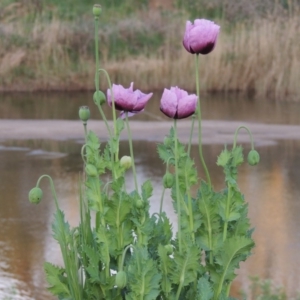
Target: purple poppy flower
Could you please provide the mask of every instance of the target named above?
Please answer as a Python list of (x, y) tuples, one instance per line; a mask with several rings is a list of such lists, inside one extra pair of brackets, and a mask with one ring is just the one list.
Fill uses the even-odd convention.
[[(143, 110), (144, 110), (145, 107), (149, 99), (152, 97), (153, 93), (145, 94), (138, 90), (133, 91), (133, 82), (132, 82), (129, 88), (125, 88), (121, 85), (115, 85), (114, 83), (112, 87), (115, 104), (115, 108), (122, 111), (120, 115), (124, 115), (124, 112), (128, 112), (130, 117), (131, 116)], [(109, 88), (107, 91), (107, 100), (109, 105), (112, 106), (111, 91)]]
[(210, 53), (214, 49), (220, 29), (220, 26), (211, 21), (203, 19), (196, 19), (193, 24), (189, 21), (186, 22), (186, 28), (183, 40), (183, 45), (187, 51), (193, 54), (202, 54), (204, 55)]
[(169, 90), (165, 88), (161, 99), (160, 110), (167, 116), (171, 118), (178, 119), (185, 118), (191, 116), (195, 112), (197, 105), (197, 96), (194, 94), (188, 95), (187, 92), (177, 87), (170, 87), (172, 88)]

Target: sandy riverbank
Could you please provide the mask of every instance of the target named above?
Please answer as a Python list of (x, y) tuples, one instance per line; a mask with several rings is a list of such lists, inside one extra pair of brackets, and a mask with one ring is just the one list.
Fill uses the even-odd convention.
[[(241, 125), (245, 125), (249, 127), (253, 134), (256, 146), (260, 146), (273, 144), (282, 139), (300, 140), (300, 126), (290, 125), (275, 125), (258, 123), (221, 121), (213, 121), (207, 120), (202, 123), (203, 139), (203, 144), (232, 144), (234, 133), (237, 127)], [(56, 140), (83, 139), (83, 127), (80, 121), (48, 120), (8, 120), (2, 119), (0, 122), (0, 143), (7, 140), (32, 139), (39, 139)], [(158, 142), (162, 141), (165, 135), (169, 132), (172, 122), (151, 122), (131, 121), (130, 123), (134, 140), (144, 140)], [(102, 140), (106, 140), (108, 135), (106, 129), (105, 124), (101, 121), (90, 120), (88, 124), (88, 130), (94, 130)], [(182, 142), (187, 142), (189, 137), (191, 121), (182, 120), (178, 122), (179, 137)], [(245, 130), (241, 130), (239, 136), (238, 141), (242, 143), (250, 141)], [(198, 143), (197, 133), (195, 130), (193, 138), (193, 143)], [(127, 133), (124, 129), (122, 136), (123, 140), (127, 138)]]

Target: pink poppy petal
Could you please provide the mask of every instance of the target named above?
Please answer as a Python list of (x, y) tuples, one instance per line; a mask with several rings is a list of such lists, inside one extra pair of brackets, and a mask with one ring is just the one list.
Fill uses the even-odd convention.
[(197, 19), (199, 20), (195, 20), (195, 26), (190, 30), (189, 41), (190, 48), (196, 53), (204, 54), (208, 54), (209, 53), (214, 49), (219, 32), (220, 28), (221, 27), (212, 22), (207, 20), (201, 19), (202, 20)]
[(183, 98), (187, 96), (188, 96), (188, 94), (185, 90), (181, 89), (176, 86), (177, 87), (171, 87), (170, 91), (171, 89), (171, 93), (172, 92), (176, 94), (177, 99)]
[(183, 45), (185, 49), (189, 52), (191, 52), (189, 42), (189, 35), (190, 31), (193, 26), (191, 22), (189, 21), (186, 22), (186, 27), (183, 40)]
[(191, 94), (184, 98), (179, 99), (178, 103), (177, 116), (178, 119), (186, 118), (192, 115), (196, 111), (197, 103), (197, 97), (195, 94)]
[(139, 96), (137, 100), (137, 102), (133, 109), (135, 111), (140, 111), (144, 109), (147, 103), (150, 99), (152, 97), (153, 93), (145, 94), (141, 92), (138, 90), (136, 90), (135, 93), (138, 92)]
[(174, 93), (167, 89), (164, 89), (164, 91), (162, 95), (160, 106), (160, 110), (167, 116), (171, 118), (174, 118), (177, 112), (177, 107), (178, 103), (176, 95)]

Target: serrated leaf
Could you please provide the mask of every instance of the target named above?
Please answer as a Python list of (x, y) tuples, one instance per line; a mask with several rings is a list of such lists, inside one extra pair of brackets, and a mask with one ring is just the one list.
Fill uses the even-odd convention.
[(197, 295), (195, 299), (196, 300), (211, 300), (213, 296), (213, 290), (211, 285), (207, 279), (208, 278), (202, 277), (198, 280), (197, 289)]
[(122, 118), (118, 118), (116, 121), (117, 136), (118, 134), (118, 137), (124, 128), (124, 120)]
[(44, 269), (46, 274), (46, 279), (49, 285), (48, 290), (54, 295), (61, 297), (67, 298), (71, 297), (70, 291), (69, 291), (67, 278), (65, 276), (65, 270), (50, 263), (46, 262), (44, 265)]
[(156, 264), (148, 255), (146, 249), (136, 247), (133, 254), (128, 266), (127, 265), (128, 282), (127, 286), (130, 292), (126, 295), (126, 299), (130, 299), (134, 300), (137, 299), (152, 300), (156, 300), (160, 292), (160, 285), (161, 275), (158, 270)]
[(231, 157), (231, 152), (225, 148), (218, 157), (217, 161), (217, 165), (220, 166), (225, 167), (229, 161)]
[(147, 180), (147, 181), (143, 183), (142, 188), (142, 197), (144, 201), (147, 201), (152, 195), (153, 189), (152, 184), (150, 180)]
[(240, 146), (238, 146), (233, 149), (232, 150), (233, 165), (236, 166), (240, 165), (244, 161), (243, 154), (243, 148)]
[(200, 256), (200, 250), (196, 246), (192, 246), (188, 248), (187, 247), (185, 252), (181, 254), (177, 251), (174, 254), (174, 261), (173, 272), (171, 273), (171, 277), (172, 283), (177, 284), (181, 284), (183, 288), (195, 280), (197, 278), (197, 274), (200, 269), (200, 262), (199, 264)]

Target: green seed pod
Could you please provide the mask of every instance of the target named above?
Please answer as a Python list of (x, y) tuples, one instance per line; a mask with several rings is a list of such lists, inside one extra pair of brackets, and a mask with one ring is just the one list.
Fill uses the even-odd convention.
[(164, 188), (172, 188), (172, 187), (174, 183), (174, 177), (171, 173), (167, 172), (163, 177), (163, 184)]
[(125, 287), (127, 283), (127, 275), (125, 271), (119, 271), (116, 275), (115, 279), (115, 283), (117, 287), (121, 289)]
[(255, 150), (251, 150), (248, 154), (247, 160), (249, 165), (253, 166), (258, 164), (260, 160), (260, 156), (258, 152)]
[(42, 198), (43, 194), (42, 190), (38, 187), (34, 187), (36, 188), (32, 188), (29, 193), (29, 201), (34, 204), (39, 204)]
[(135, 206), (138, 208), (143, 208), (144, 206), (144, 201), (141, 199), (137, 199), (135, 202)]
[(90, 116), (90, 111), (88, 106), (81, 106), (79, 110), (79, 117), (83, 122), (87, 122), (89, 120)]
[(164, 145), (167, 147), (171, 147), (173, 142), (171, 138), (169, 137), (165, 137), (164, 140)]
[(93, 95), (93, 99), (95, 104), (100, 105), (102, 106), (105, 102), (106, 104), (106, 98), (105, 94), (101, 91), (99, 89), (98, 94), (96, 90)]
[(98, 174), (97, 170), (95, 166), (91, 164), (87, 164), (85, 168), (85, 170), (88, 176), (94, 177), (98, 176)]
[(129, 169), (132, 165), (132, 160), (130, 156), (123, 156), (120, 160), (120, 164), (122, 168), (127, 169)]
[(170, 244), (168, 244), (164, 246), (167, 252), (167, 255), (171, 255), (173, 252), (173, 246)]
[(101, 5), (97, 4), (96, 3), (93, 7), (93, 11), (92, 9), (94, 17), (98, 17), (97, 18), (101, 15), (102, 9)]

